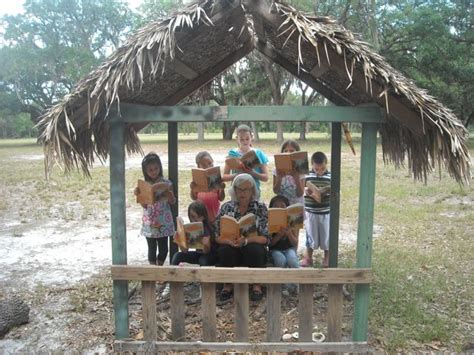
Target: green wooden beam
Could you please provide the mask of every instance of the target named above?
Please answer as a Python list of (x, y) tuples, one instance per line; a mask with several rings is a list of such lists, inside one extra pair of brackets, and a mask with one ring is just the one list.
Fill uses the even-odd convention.
[[(360, 172), (359, 213), (358, 222), (357, 247), (356, 258), (357, 256), (356, 268), (371, 268), (373, 223), (374, 217), (374, 205), (376, 170), (377, 129), (377, 124), (363, 124), (362, 129), (361, 163)], [(354, 320), (352, 337), (354, 341), (361, 341), (367, 339), (369, 304), (369, 285), (356, 285), (355, 301)]]
[(331, 159), (330, 163), (331, 169), (331, 185), (330, 206), (329, 255), (329, 267), (337, 267), (338, 263), (338, 253), (339, 231), (340, 207), (340, 185), (341, 163), (341, 123), (337, 122), (338, 123), (332, 123), (331, 138)]
[(330, 122), (351, 122), (374, 123), (384, 123), (384, 118), (381, 108), (372, 106), (368, 107), (318, 106), (155, 106), (151, 106), (122, 103), (120, 107), (120, 120), (133, 123), (144, 122), (223, 122), (227, 121), (234, 122), (271, 121), (294, 122), (307, 121)]
[[(171, 206), (175, 227), (176, 229), (176, 218), (179, 212), (179, 192), (178, 188), (179, 184), (178, 175), (178, 126), (177, 122), (169, 122), (168, 125), (168, 172), (169, 178), (173, 183), (173, 189), (176, 199), (176, 203)], [(171, 262), (173, 256), (178, 250), (177, 244), (170, 240), (169, 255), (170, 266)]]
[[(124, 134), (125, 124), (121, 122), (112, 122), (110, 126), (110, 193), (111, 215), (112, 265), (127, 265), (126, 227), (125, 182), (125, 145)], [(115, 335), (116, 339), (123, 339), (129, 337), (128, 298), (128, 281), (113, 281), (114, 310), (115, 316)]]

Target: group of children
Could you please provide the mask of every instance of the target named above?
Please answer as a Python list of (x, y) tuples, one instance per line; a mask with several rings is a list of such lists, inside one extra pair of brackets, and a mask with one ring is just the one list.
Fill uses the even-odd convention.
[[(276, 195), (270, 200), (269, 207), (283, 208), (295, 203), (304, 203), (305, 208), (306, 249), (301, 263), (297, 256), (298, 231), (287, 227), (272, 235), (268, 246), (273, 263), (277, 267), (297, 268), (301, 266), (306, 267), (313, 265), (313, 249), (321, 248), (324, 252), (322, 267), (328, 267), (329, 233), (329, 196), (324, 196), (320, 202), (313, 198), (310, 189), (304, 188), (307, 180), (319, 187), (330, 185), (331, 176), (327, 168), (327, 156), (321, 152), (316, 152), (311, 157), (311, 171), (306, 176), (295, 173), (286, 176), (282, 171), (273, 170), (273, 190)], [(189, 251), (182, 248), (171, 260), (171, 265), (178, 265), (183, 262), (205, 266), (218, 264), (216, 238), (214, 224), (221, 203), (225, 198), (225, 186), (223, 182), (217, 189), (207, 192), (198, 192), (192, 181), (190, 195), (193, 201), (188, 208), (188, 217), (191, 222), (203, 222), (204, 229), (203, 250)], [(175, 232), (170, 205), (177, 203), (171, 188), (166, 199), (158, 200), (153, 204), (143, 205), (142, 227), (140, 234), (146, 237), (148, 248), (148, 260), (150, 264), (163, 265), (168, 253), (168, 245)], [(240, 157), (251, 150), (255, 152), (261, 164), (252, 170), (244, 166), (237, 171), (225, 166), (222, 177), (224, 182), (232, 182), (237, 175), (248, 172), (254, 180), (256, 187), (256, 200), (260, 199), (260, 182), (268, 182), (268, 159), (264, 152), (252, 146), (253, 132), (247, 125), (241, 125), (236, 129), (238, 147), (230, 150), (227, 156)], [(152, 184), (164, 182), (171, 184), (163, 175), (163, 169), (159, 155), (150, 152), (143, 158), (142, 165), (143, 174), (146, 181)], [(204, 150), (196, 155), (196, 163), (198, 168), (206, 169), (213, 166), (214, 162), (210, 154)], [(300, 150), (298, 143), (293, 140), (286, 140), (281, 147), (281, 153), (289, 153)], [(137, 188), (134, 194), (139, 194)]]

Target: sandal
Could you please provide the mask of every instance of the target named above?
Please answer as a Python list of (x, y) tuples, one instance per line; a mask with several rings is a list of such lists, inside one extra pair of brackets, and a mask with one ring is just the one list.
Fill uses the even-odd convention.
[(220, 294), (219, 298), (221, 302), (229, 300), (232, 296), (233, 292), (234, 291), (230, 290), (223, 289), (220, 293)]
[(300, 266), (303, 267), (313, 267), (313, 263), (312, 259), (310, 259), (306, 257), (300, 262)]

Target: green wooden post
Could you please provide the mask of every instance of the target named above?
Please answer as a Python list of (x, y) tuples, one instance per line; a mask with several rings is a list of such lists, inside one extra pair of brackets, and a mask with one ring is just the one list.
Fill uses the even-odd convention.
[[(377, 124), (364, 123), (362, 127), (362, 139), (361, 156), (360, 179), (359, 206), (357, 245), (357, 256), (356, 267), (361, 268), (371, 268), (372, 244), (374, 206), (375, 186), (376, 164), (377, 134)], [(369, 284), (360, 284), (356, 286), (354, 320), (352, 337), (354, 341), (367, 341), (369, 301)]]
[[(110, 193), (111, 215), (112, 262), (113, 265), (127, 265), (126, 227), (125, 194), (125, 174), (124, 123), (119, 121), (110, 122)], [(128, 297), (128, 281), (119, 281), (115, 280), (113, 284), (114, 310), (115, 318), (115, 335), (116, 339), (121, 339), (129, 337)]]
[(331, 159), (330, 163), (331, 169), (331, 184), (330, 207), (330, 215), (329, 258), (329, 267), (337, 268), (338, 262), (338, 253), (339, 231), (340, 207), (340, 185), (341, 163), (341, 123), (333, 122), (332, 125), (331, 148)]
[[(176, 203), (171, 206), (175, 227), (176, 229), (176, 218), (179, 212), (179, 203), (178, 180), (178, 126), (177, 122), (169, 122), (168, 125), (168, 173), (169, 179), (173, 182), (174, 192), (176, 199)], [(169, 254), (169, 258), (170, 264), (173, 256), (178, 250), (177, 244), (170, 240)]]

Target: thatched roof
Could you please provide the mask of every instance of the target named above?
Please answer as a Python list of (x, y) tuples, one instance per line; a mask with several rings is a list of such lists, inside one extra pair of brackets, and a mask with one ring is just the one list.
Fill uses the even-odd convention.
[[(306, 16), (288, 5), (267, 0), (202, 0), (187, 7), (169, 19), (161, 22), (153, 22), (139, 30), (105, 62), (76, 85), (72, 92), (44, 113), (39, 124), (41, 140), (50, 156), (54, 155), (68, 169), (80, 167), (87, 173), (95, 158), (104, 159), (109, 155), (108, 113), (111, 106), (127, 103), (161, 106), (175, 105), (240, 59), (256, 49), (312, 87), (336, 105), (360, 105), (375, 103), (386, 109), (387, 121), (379, 129), (382, 140), (384, 160), (400, 165), (407, 159), (415, 178), (422, 179), (441, 162), (458, 182), (469, 181), (469, 154), (466, 144), (468, 132), (452, 112), (392, 67), (366, 43), (358, 39), (350, 32), (326, 17)], [(129, 152), (141, 151), (136, 132), (144, 126), (129, 124), (127, 128), (126, 144)]]

